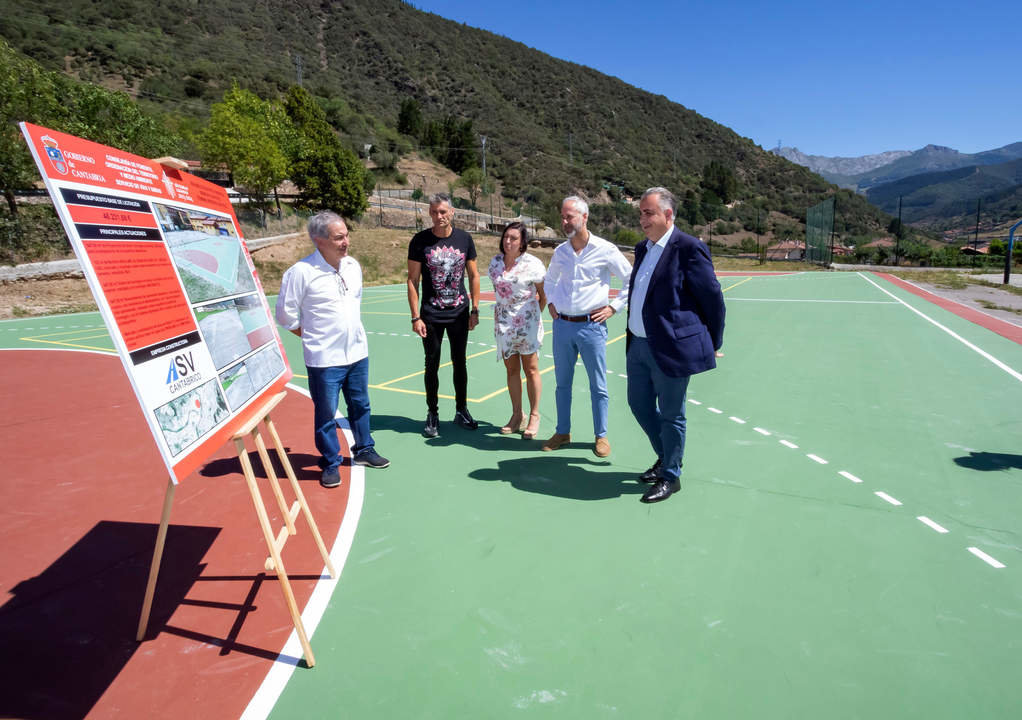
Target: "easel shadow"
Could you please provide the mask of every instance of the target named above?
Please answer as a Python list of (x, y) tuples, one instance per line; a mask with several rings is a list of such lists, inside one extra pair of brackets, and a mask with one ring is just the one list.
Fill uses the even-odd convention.
[[(0, 696), (0, 717), (39, 718), (81, 718), (87, 714), (139, 647), (135, 635), (158, 527), (154, 524), (101, 521), (38, 576), (21, 581), (11, 589), (12, 598), (0, 608), (0, 662), (5, 690)], [(201, 562), (219, 533), (220, 528), (173, 525), (167, 529), (166, 556), (174, 559), (163, 569), (152, 612), (152, 627), (163, 627), (205, 568)]]
[[(298, 481), (319, 481), (322, 471), (318, 463), (320, 456), (307, 453), (292, 453), (289, 448), (285, 448)], [(199, 475), (205, 477), (222, 477), (232, 475), (242, 476), (243, 472), (240, 459), (236, 456), (212, 460), (199, 470)], [(248, 455), (255, 476), (260, 479), (267, 479), (267, 474), (257, 451), (251, 450)], [(277, 456), (275, 450), (271, 448), (269, 454), (274, 472), (278, 479), (286, 479), (286, 473)]]

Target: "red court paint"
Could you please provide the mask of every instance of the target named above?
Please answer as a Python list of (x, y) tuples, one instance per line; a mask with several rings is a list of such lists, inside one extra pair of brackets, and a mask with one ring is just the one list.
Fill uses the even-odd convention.
[(907, 291), (943, 308), (959, 316), (994, 332), (1014, 342), (1022, 344), (1022, 328), (951, 300), (946, 299), (918, 287), (888, 273), (873, 273), (876, 275)]
[[(4, 669), (4, 692), (0, 694), (0, 717), (239, 717), (291, 633), (291, 622), (275, 575), (263, 572), (266, 548), (232, 443), (177, 486), (147, 641), (134, 640), (168, 476), (117, 356), (73, 351), (0, 351), (4, 413), (0, 417), (0, 453), (5, 467), (0, 479), (0, 523), (4, 528), (4, 559), (0, 567), (0, 664)], [(312, 437), (312, 402), (291, 390), (272, 415), (328, 548), (333, 545), (346, 507), (349, 478), (343, 466), (341, 488), (322, 490)], [(298, 520), (299, 534), (289, 540), (282, 556), (300, 607), (305, 607), (323, 564), (304, 521)], [(275, 531), (283, 522), (263, 478), (263, 497)], [(250, 441), (254, 469), (264, 478), (261, 464)]]

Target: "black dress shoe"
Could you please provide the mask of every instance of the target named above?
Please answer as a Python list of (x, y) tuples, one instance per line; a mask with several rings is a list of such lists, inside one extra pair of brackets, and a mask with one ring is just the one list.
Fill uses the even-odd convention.
[(658, 458), (654, 465), (644, 472), (639, 477), (639, 481), (645, 483), (655, 483), (660, 477), (660, 471), (662, 467), (662, 460)]
[(674, 493), (680, 491), (680, 480), (676, 480), (672, 482), (665, 479), (660, 479), (641, 497), (640, 501), (647, 504), (659, 502), (667, 499)]

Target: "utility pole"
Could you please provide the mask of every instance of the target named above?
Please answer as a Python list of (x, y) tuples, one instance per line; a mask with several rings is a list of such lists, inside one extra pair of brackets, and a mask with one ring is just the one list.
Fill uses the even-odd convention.
[(295, 68), (296, 66), (297, 83), (300, 88), (303, 84), (303, 80), (302, 67), (303, 59), (301, 53), (295, 53), (294, 60)]
[(900, 249), (900, 237), (902, 233), (902, 196), (899, 196), (898, 215), (898, 221), (896, 233), (895, 267), (899, 265)]
[(573, 165), (573, 137), (570, 131), (568, 135), (569, 143), (569, 164)]
[(487, 175), (486, 162), (486, 150), (487, 136), (481, 136), (482, 152), (482, 169), (484, 177), (484, 183)]

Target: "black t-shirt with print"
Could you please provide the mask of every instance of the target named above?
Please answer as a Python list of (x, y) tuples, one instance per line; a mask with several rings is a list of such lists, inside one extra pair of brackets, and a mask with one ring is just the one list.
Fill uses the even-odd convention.
[(467, 261), (476, 260), (476, 250), (471, 235), (460, 229), (452, 228), (452, 234), (446, 238), (437, 237), (430, 228), (417, 233), (411, 240), (408, 251), (408, 260), (421, 263), (421, 297), (420, 316), (427, 322), (448, 322), (454, 320), (466, 307), (470, 301), (465, 282), (465, 269)]

